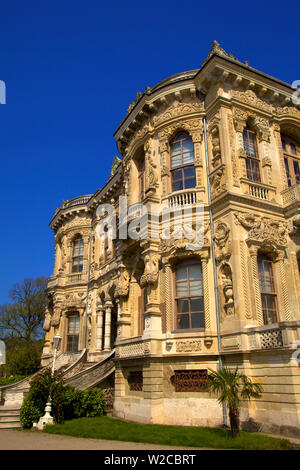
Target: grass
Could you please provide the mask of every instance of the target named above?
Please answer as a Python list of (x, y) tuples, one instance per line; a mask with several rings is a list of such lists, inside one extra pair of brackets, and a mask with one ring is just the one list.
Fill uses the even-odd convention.
[(143, 424), (116, 419), (108, 416), (104, 416), (93, 418), (83, 418), (67, 421), (63, 424), (48, 425), (44, 428), (44, 432), (52, 434), (60, 434), (88, 438), (157, 444), (175, 446), (193, 447), (217, 449), (263, 450), (287, 450), (296, 448), (287, 440), (274, 438), (258, 433), (253, 433), (241, 432), (240, 437), (232, 438), (228, 430), (224, 429), (197, 427), (175, 426), (148, 424)]

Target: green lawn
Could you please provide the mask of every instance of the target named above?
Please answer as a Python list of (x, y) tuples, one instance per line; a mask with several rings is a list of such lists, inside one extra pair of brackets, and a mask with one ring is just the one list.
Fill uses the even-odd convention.
[(212, 428), (196, 427), (173, 426), (149, 424), (141, 424), (133, 422), (124, 421), (106, 416), (92, 418), (83, 418), (67, 421), (62, 425), (49, 425), (45, 427), (44, 432), (55, 434), (61, 434), (79, 437), (146, 443), (159, 444), (173, 446), (193, 447), (219, 449), (266, 450), (286, 450), (295, 448), (290, 442), (284, 439), (278, 439), (257, 433), (253, 433), (241, 432), (240, 436), (236, 438), (232, 438), (228, 430)]

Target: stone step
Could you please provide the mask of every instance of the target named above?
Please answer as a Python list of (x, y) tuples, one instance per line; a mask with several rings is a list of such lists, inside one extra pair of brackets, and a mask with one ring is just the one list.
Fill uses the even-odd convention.
[(20, 428), (22, 427), (20, 422), (0, 422), (0, 429), (13, 429)]
[(20, 422), (19, 416), (12, 415), (12, 416), (7, 415), (5, 416), (1, 416), (0, 414), (0, 423), (11, 423)]
[(0, 418), (6, 416), (19, 416), (20, 414), (20, 409), (15, 409), (5, 408), (1, 409), (0, 407)]
[(0, 429), (12, 429), (21, 428), (22, 426), (20, 420), (20, 407), (6, 406), (1, 406), (0, 409)]

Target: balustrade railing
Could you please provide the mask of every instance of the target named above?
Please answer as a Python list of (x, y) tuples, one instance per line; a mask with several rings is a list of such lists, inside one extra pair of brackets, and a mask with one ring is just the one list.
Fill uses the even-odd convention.
[(182, 191), (174, 193), (171, 194), (168, 198), (169, 207), (172, 208), (177, 207), (181, 207), (183, 206), (196, 204), (197, 200), (197, 194), (196, 190), (185, 190), (187, 191)]
[(67, 202), (64, 206), (64, 208), (72, 207), (73, 206), (78, 205), (82, 205), (86, 204), (89, 200), (91, 196), (92, 195), (87, 195), (83, 196), (77, 197)]
[(249, 194), (260, 199), (267, 200), (269, 199), (269, 190), (263, 186), (258, 184), (253, 183), (249, 183)]
[(298, 200), (300, 203), (300, 184), (296, 184), (296, 185), (290, 187), (281, 192), (282, 195), (283, 203), (285, 205), (287, 205), (294, 202)]

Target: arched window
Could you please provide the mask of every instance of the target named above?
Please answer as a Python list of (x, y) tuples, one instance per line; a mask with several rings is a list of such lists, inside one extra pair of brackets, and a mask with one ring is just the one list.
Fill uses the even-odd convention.
[(205, 327), (204, 312), (204, 305), (202, 279), (202, 274), (201, 263), (197, 260), (188, 260), (177, 265), (175, 273), (176, 293), (176, 297), (175, 301), (176, 305), (176, 329), (197, 329)]
[(83, 271), (83, 262), (84, 248), (84, 244), (83, 240), (81, 236), (79, 236), (74, 240), (73, 245), (73, 251), (72, 268), (72, 272), (74, 273)]
[(77, 352), (78, 350), (79, 331), (80, 323), (80, 317), (78, 312), (74, 312), (69, 315), (68, 318), (67, 340), (67, 351), (70, 352)]
[(284, 161), (285, 167), (288, 186), (291, 186), (295, 184), (300, 184), (300, 146), (293, 140), (287, 136), (282, 135), (281, 140), (282, 144), (282, 148), (284, 156)]
[(259, 159), (257, 145), (256, 135), (254, 131), (252, 131), (247, 125), (243, 132), (243, 138), (244, 150), (247, 156), (246, 161), (246, 170), (247, 178), (253, 181), (260, 182), (261, 180), (260, 176)]
[(260, 287), (261, 298), (263, 314), (263, 318), (264, 324), (270, 324), (278, 322), (277, 307), (277, 299), (275, 286), (273, 272), (273, 263), (268, 257), (263, 254), (259, 253), (258, 256), (258, 267)]
[(172, 191), (177, 191), (190, 188), (194, 188), (196, 186), (196, 182), (194, 162), (194, 147), (192, 139), (186, 134), (180, 134), (175, 138), (171, 144), (171, 162), (172, 184)]

